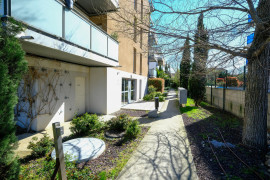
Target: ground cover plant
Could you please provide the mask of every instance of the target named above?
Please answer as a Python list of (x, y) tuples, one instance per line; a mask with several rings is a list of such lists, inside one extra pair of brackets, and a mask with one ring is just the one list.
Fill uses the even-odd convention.
[(143, 98), (144, 101), (150, 101), (154, 100), (155, 97), (158, 97), (160, 102), (166, 101), (165, 100), (166, 95), (167, 97), (167, 92), (161, 93), (163, 92), (157, 92), (157, 89), (152, 85), (151, 84), (148, 88), (148, 94), (146, 94)]
[[(93, 137), (101, 139), (105, 142), (106, 148), (102, 155), (95, 159), (90, 161), (77, 164), (74, 162), (66, 162), (66, 170), (68, 179), (88, 179), (92, 180), (101, 179), (115, 179), (123, 168), (142, 139), (147, 132), (149, 128), (147, 127), (139, 127), (139, 124), (137, 120), (133, 120), (127, 115), (123, 114), (114, 119), (112, 123), (106, 123), (101, 131), (98, 131), (94, 133), (81, 136), (77, 134), (73, 134), (69, 137), (64, 139), (64, 142), (72, 138), (77, 137)], [(50, 153), (53, 148), (52, 140), (45, 135), (44, 137), (38, 140), (33, 141), (29, 146), (30, 149), (37, 151), (32, 153), (32, 155), (25, 158), (21, 160), (21, 169), (19, 179), (49, 179), (53, 173), (55, 166), (55, 161), (51, 157)], [(109, 129), (120, 128), (118, 127), (126, 129), (127, 134), (124, 138), (120, 139), (113, 139), (107, 140), (104, 136), (104, 131)], [(86, 114), (88, 115), (82, 115), (80, 120), (87, 119), (82, 117), (95, 117), (95, 115)], [(70, 156), (65, 155), (66, 161)], [(120, 121), (119, 123), (115, 123), (116, 119)], [(76, 123), (79, 117), (76, 117)]]
[[(188, 99), (186, 107), (180, 107), (180, 109), (188, 136), (192, 153), (196, 167), (197, 173), (200, 179), (269, 179), (266, 173), (266, 169), (263, 164), (264, 160), (263, 153), (258, 149), (248, 147), (242, 144), (241, 137), (243, 120), (227, 112), (225, 112), (210, 105), (208, 103), (202, 102), (199, 107), (195, 107), (193, 99)], [(213, 140), (224, 143), (224, 141), (232, 144), (236, 147), (230, 149), (226, 146), (217, 148), (210, 142)]]
[(100, 131), (104, 127), (104, 123), (100, 121), (99, 120), (97, 115), (95, 114), (90, 114), (86, 113), (83, 115), (78, 117), (76, 116), (72, 119), (71, 123), (71, 127), (70, 128), (71, 132), (75, 135), (88, 135), (92, 133), (94, 133)]

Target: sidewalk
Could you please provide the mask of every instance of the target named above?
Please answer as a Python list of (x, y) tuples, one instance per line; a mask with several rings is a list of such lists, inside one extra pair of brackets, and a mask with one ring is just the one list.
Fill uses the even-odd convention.
[(168, 95), (168, 101), (167, 99), (157, 119), (139, 119), (141, 124), (150, 125), (151, 127), (147, 134), (142, 141), (133, 155), (119, 175), (117, 179), (120, 180), (125, 180), (127, 179), (132, 180), (136, 179), (140, 180), (165, 179), (198, 179), (190, 148), (182, 118), (179, 111), (176, 95), (173, 91), (170, 91)]

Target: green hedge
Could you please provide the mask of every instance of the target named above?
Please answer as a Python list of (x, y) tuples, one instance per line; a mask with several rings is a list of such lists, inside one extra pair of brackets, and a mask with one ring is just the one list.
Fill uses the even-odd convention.
[(148, 86), (149, 86), (153, 85), (156, 89), (156, 91), (161, 92), (163, 93), (164, 91), (164, 87), (165, 83), (164, 79), (160, 78), (150, 78), (148, 81)]

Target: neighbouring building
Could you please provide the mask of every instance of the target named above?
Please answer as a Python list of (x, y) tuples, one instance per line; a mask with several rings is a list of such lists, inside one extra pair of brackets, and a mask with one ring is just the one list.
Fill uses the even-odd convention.
[[(156, 69), (160, 67), (160, 65), (162, 69), (165, 70), (164, 64), (165, 66), (165, 61), (161, 54), (160, 48), (158, 46), (158, 40), (156, 35), (153, 30), (150, 30), (149, 35), (148, 41), (149, 49), (148, 59), (149, 63), (149, 78), (155, 78), (157, 77), (157, 73)], [(151, 26), (149, 27), (153, 26), (153, 24), (151, 21)]]
[[(148, 0), (139, 1), (119, 0), (38, 0), (31, 1), (27, 0), (2, 0), (0, 14), (3, 18), (10, 16), (17, 20), (22, 22), (25, 26), (26, 30), (17, 36), (21, 40), (22, 46), (26, 53), (25, 59), (28, 61), (29, 71), (22, 81), (18, 90), (19, 102), (15, 110), (18, 125), (25, 127), (30, 126), (32, 130), (38, 131), (43, 130), (56, 121), (63, 122), (71, 120), (76, 114), (79, 115), (87, 112), (101, 114), (109, 114), (120, 109), (122, 105), (141, 99), (144, 95), (147, 86), (148, 64), (147, 51), (143, 50), (143, 44), (148, 42), (148, 35), (142, 30), (147, 27), (141, 27), (136, 23), (139, 18), (149, 18), (149, 11), (147, 7)], [(132, 18), (134, 18), (134, 28), (129, 28), (134, 30), (133, 39), (127, 35), (132, 33), (121, 32), (121, 23), (117, 18), (127, 6), (134, 8)], [(139, 8), (141, 4), (144, 4), (143, 8)]]

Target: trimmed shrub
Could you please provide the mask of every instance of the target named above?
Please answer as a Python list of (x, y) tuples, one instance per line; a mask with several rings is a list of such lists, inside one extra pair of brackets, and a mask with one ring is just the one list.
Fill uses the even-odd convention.
[(126, 140), (130, 139), (134, 139), (135, 138), (140, 134), (141, 130), (141, 128), (139, 126), (139, 122), (136, 120), (132, 121), (128, 126), (126, 131), (125, 138)]
[(164, 91), (164, 86), (165, 84), (164, 79), (160, 78), (150, 78), (148, 81), (148, 86), (149, 86), (153, 85), (156, 89), (156, 91), (161, 92), (163, 93)]
[(237, 78), (238, 77), (227, 77), (227, 86), (236, 87), (238, 86), (239, 82)]
[(91, 114), (85, 113), (85, 114), (79, 117), (72, 118), (71, 125), (70, 129), (73, 134), (78, 135), (88, 135), (92, 133), (96, 132), (102, 129), (104, 126), (103, 122), (99, 121), (99, 119), (97, 115), (95, 114)]
[(126, 130), (128, 126), (131, 121), (131, 119), (129, 115), (127, 114), (120, 114), (120, 115), (114, 118), (113, 118), (107, 122), (107, 125), (110, 130), (114, 130), (120, 132), (122, 132)]
[(36, 137), (32, 138), (32, 139), (27, 147), (27, 148), (32, 150), (31, 155), (31, 156), (35, 158), (42, 157), (46, 155), (52, 151), (54, 143), (52, 139), (49, 138), (48, 134), (44, 134), (42, 138), (38, 141), (38, 138)]

